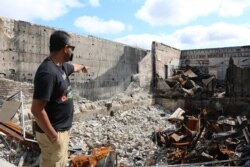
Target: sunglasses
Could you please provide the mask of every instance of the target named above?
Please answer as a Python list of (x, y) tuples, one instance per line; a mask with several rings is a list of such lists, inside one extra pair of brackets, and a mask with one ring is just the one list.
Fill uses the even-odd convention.
[(70, 45), (67, 45), (65, 46), (72, 49), (73, 52), (75, 48), (75, 46)]

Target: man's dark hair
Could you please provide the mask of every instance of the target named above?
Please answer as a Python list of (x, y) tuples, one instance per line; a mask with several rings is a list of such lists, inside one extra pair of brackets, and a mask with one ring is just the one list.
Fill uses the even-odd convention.
[(63, 31), (55, 31), (50, 37), (50, 47), (49, 45), (50, 52), (53, 52), (58, 51), (67, 45), (69, 41), (70, 36), (67, 32)]

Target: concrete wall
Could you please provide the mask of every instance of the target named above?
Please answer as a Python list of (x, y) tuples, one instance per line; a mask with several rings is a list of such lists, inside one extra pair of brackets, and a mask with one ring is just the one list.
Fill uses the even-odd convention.
[[(75, 74), (71, 76), (71, 80), (75, 93), (83, 96), (88, 99), (93, 100), (101, 99), (112, 96), (125, 90), (131, 81), (132, 75), (138, 73), (138, 64), (146, 55), (147, 51), (139, 48), (132, 47), (122, 44), (91, 36), (82, 36), (74, 34), (71, 34), (73, 39), (73, 43), (76, 47), (74, 54), (74, 58), (73, 63), (77, 63), (87, 65), (91, 68), (89, 74)], [(49, 55), (49, 38), (51, 34), (55, 29), (20, 21), (11, 20), (11, 19), (0, 18), (0, 61), (0, 74), (7, 78), (19, 81), (32, 82), (38, 65)]]
[(153, 78), (154, 78), (152, 82), (153, 87), (156, 88), (156, 78), (159, 77), (165, 79), (169, 76), (173, 75), (174, 71), (178, 66), (179, 68), (181, 51), (177, 49), (161, 43), (155, 42), (152, 43), (152, 48), (151, 53), (152, 51), (153, 71)]
[(140, 87), (143, 87), (148, 89), (149, 91), (152, 83), (152, 78), (153, 74), (152, 69), (152, 53), (149, 51), (145, 57), (140, 61), (138, 65), (139, 65), (139, 75)]

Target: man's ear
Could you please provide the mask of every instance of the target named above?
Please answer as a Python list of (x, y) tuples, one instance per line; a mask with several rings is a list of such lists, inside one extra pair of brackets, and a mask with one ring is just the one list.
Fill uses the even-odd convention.
[(67, 48), (66, 45), (63, 49), (63, 51), (66, 55), (68, 51), (67, 52)]

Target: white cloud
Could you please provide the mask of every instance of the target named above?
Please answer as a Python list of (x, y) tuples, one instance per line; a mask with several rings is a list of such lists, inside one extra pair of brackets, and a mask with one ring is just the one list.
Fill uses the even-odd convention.
[(5, 1), (2, 1), (0, 7), (0, 16), (11, 18), (19, 20), (32, 21), (32, 20), (37, 18), (45, 20), (52, 20), (57, 18), (65, 14), (72, 8), (83, 7), (84, 5), (77, 0), (52, 0), (54, 1), (48, 0), (9, 0)]
[(241, 16), (245, 11), (249, 9), (250, 5), (250, 1), (248, 0), (221, 0), (219, 9), (218, 10), (219, 15), (222, 16)]
[(249, 44), (250, 32), (250, 25), (245, 24), (241, 25), (238, 25), (226, 23), (220, 22), (222, 23), (216, 23), (209, 26), (193, 26), (187, 27), (181, 30), (176, 31), (175, 33), (171, 35), (172, 37), (176, 38), (181, 46), (187, 48), (187, 47), (194, 48), (218, 47), (227, 46), (231, 46), (244, 45)]
[(150, 51), (151, 47), (152, 41), (167, 41), (165, 40), (164, 40), (164, 36), (151, 34), (130, 34), (132, 35), (128, 35), (117, 39), (115, 39), (115, 41), (129, 45), (135, 47), (143, 48), (144, 49), (149, 49)]
[(91, 5), (92, 6), (96, 7), (100, 6), (100, 4), (99, 0), (89, 0), (89, 1)]
[(83, 16), (76, 19), (74, 24), (76, 25), (74, 26), (81, 28), (88, 33), (97, 34), (115, 34), (124, 31), (126, 28), (126, 26), (121, 22), (113, 20), (103, 20), (95, 16)]
[(250, 6), (250, 1), (248, 0), (209, 0), (152, 0), (146, 0), (145, 4), (136, 12), (136, 17), (148, 23), (153, 26), (170, 25), (179, 25), (186, 24), (197, 19), (198, 18), (203, 16), (207, 16), (211, 14), (216, 14), (223, 17), (230, 16), (239, 16), (243, 14)]
[(185, 27), (185, 28), (178, 30), (171, 34), (137, 34), (129, 35), (115, 40), (116, 41), (130, 45), (139, 47), (147, 49), (150, 49), (152, 41), (160, 42), (179, 49), (184, 49), (207, 48), (213, 48), (220, 47), (233, 46), (248, 45), (250, 37), (250, 25), (244, 24), (246, 25), (237, 25), (225, 23), (218, 23), (208, 26), (201, 26), (201, 25)]

